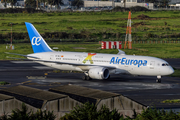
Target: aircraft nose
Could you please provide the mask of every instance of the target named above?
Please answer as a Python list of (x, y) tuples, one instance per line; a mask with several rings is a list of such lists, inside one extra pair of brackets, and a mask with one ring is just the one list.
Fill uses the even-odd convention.
[(174, 70), (171, 66), (169, 69), (169, 74), (173, 74), (174, 72)]

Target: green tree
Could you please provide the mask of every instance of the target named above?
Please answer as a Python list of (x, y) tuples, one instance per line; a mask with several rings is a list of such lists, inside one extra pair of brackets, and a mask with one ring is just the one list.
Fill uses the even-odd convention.
[(17, 0), (6, 0), (7, 4), (8, 2), (9, 4), (10, 2), (12, 9), (15, 4), (16, 2), (17, 4)]
[(52, 8), (53, 3), (54, 5), (54, 0), (50, 0), (46, 1), (49, 2), (47, 3), (51, 5), (51, 10)]
[(38, 110), (36, 113), (33, 113), (30, 109), (30, 112), (24, 103), (23, 102), (22, 107), (21, 109), (17, 109), (13, 110), (11, 115), (9, 115), (9, 116), (5, 114), (3, 115), (1, 115), (0, 120), (53, 120), (57, 117), (53, 114), (53, 112)]
[(8, 116), (5, 112), (4, 114), (0, 116), (0, 120), (8, 120)]
[(46, 4), (47, 0), (39, 0), (40, 3), (44, 3), (44, 9), (45, 7), (45, 2)]
[(170, 0), (161, 0), (160, 2), (160, 6), (165, 7), (169, 5)]
[(20, 109), (22, 110), (18, 109), (12, 111), (12, 115), (8, 116), (11, 117), (8, 119), (13, 120), (29, 120), (30, 118), (31, 112), (32, 111), (28, 112), (28, 108), (26, 107), (24, 103), (22, 105), (22, 109)]
[(38, 111), (34, 114), (31, 115), (31, 120), (53, 120), (57, 117), (52, 113), (54, 112), (51, 112), (47, 111), (49, 112), (40, 110)]
[(59, 9), (59, 3), (60, 5), (64, 5), (64, 4), (62, 0), (54, 0), (54, 5), (57, 5)]
[(5, 3), (4, 4), (5, 9), (7, 6), (7, 0), (1, 0), (1, 3)]
[(168, 112), (168, 111), (163, 110), (153, 109), (149, 108), (151, 109), (142, 110), (144, 111), (140, 114), (138, 115), (137, 116), (135, 120), (179, 120), (180, 119), (180, 115), (175, 114), (177, 113), (172, 112), (172, 110)]
[(120, 113), (118, 113), (116, 109), (115, 109), (111, 111), (106, 106), (102, 106), (99, 110), (97, 110), (97, 106), (93, 105), (95, 104), (91, 104), (88, 102), (84, 104), (82, 106), (78, 106), (74, 108), (75, 109), (70, 112), (70, 113), (65, 115), (64, 117), (60, 118), (60, 120), (117, 120), (124, 119), (122, 114), (121, 116)]
[(71, 5), (73, 6), (77, 6), (79, 9), (79, 7), (84, 5), (84, 1), (82, 0), (76, 0), (72, 1)]
[(51, 5), (51, 9), (52, 9), (52, 5), (56, 5), (57, 5), (59, 9), (59, 4), (62, 5), (64, 4), (62, 0), (48, 0), (48, 4), (50, 4)]
[(26, 0), (25, 4), (26, 8), (36, 8), (36, 0)]

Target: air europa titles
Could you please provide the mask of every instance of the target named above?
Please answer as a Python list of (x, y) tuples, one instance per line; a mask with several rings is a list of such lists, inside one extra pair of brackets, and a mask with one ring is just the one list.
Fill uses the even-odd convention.
[(147, 66), (147, 60), (143, 60), (129, 59), (123, 58), (121, 59), (117, 57), (115, 58), (116, 57), (112, 57), (110, 61), (110, 64), (115, 64), (128, 65), (135, 65), (136, 66), (137, 64), (138, 67), (143, 66)]

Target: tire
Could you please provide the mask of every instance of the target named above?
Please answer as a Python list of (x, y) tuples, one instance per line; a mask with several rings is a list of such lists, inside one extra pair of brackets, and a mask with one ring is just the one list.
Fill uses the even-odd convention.
[(157, 83), (161, 83), (161, 79), (157, 79), (156, 82)]

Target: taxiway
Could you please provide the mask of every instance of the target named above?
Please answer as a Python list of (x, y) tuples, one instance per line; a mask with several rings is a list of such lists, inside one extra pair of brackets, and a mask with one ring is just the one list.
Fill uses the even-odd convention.
[[(156, 83), (155, 78), (157, 77), (139, 76), (117, 75), (111, 76), (110, 80), (82, 80), (83, 73), (76, 73), (60, 72), (49, 67), (44, 66), (34, 62), (28, 61), (0, 61), (0, 81), (5, 81), (11, 83), (8, 85), (0, 86), (0, 89), (18, 85), (24, 85), (41, 89), (46, 90), (53, 87), (61, 85), (72, 84), (92, 88), (121, 94), (143, 104), (147, 106), (156, 106), (157, 108), (172, 109), (180, 108), (180, 103), (172, 104), (168, 104), (162, 103), (163, 100), (170, 99), (180, 99), (180, 78), (176, 77), (170, 77), (168, 76), (162, 77), (162, 83)], [(180, 59), (166, 59), (175, 69), (180, 69)]]

